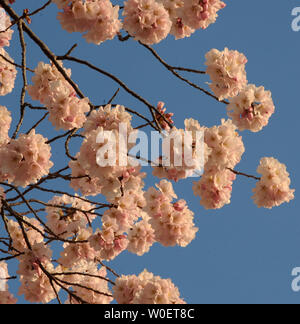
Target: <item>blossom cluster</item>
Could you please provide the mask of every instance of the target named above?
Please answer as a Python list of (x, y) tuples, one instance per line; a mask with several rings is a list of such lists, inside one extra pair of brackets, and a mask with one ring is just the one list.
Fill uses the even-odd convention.
[(76, 298), (70, 296), (67, 303), (72, 304), (78, 304), (82, 302), (82, 301), (89, 304), (108, 304), (112, 302), (113, 298), (111, 297), (111, 293), (108, 286), (107, 271), (105, 267), (98, 269), (97, 264), (91, 261), (82, 260), (77, 263), (70, 269), (70, 273), (74, 273), (71, 275), (63, 275), (59, 278), (68, 283), (68, 287), (72, 288), (76, 293)]
[(257, 87), (254, 85), (249, 85), (241, 91), (237, 96), (229, 99), (228, 112), (228, 116), (232, 118), (233, 122), (238, 128), (241, 131), (246, 130), (250, 130), (253, 132), (257, 132), (267, 125), (271, 116), (275, 112), (275, 107), (271, 96), (271, 92), (264, 89), (264, 87)]
[(48, 203), (46, 208), (47, 216), (47, 224), (48, 226), (54, 234), (62, 238), (66, 238), (71, 237), (78, 233), (80, 229), (85, 228), (88, 223), (89, 225), (96, 216), (90, 212), (96, 207), (85, 201), (78, 198), (75, 198), (65, 195), (62, 196), (54, 196)]
[(18, 257), (19, 263), (19, 268), (17, 273), (20, 277), (21, 285), (19, 289), (19, 295), (24, 294), (27, 301), (34, 303), (47, 303), (56, 298), (55, 290), (58, 294), (60, 288), (54, 281), (53, 283), (49, 280), (48, 273), (54, 273), (54, 267), (51, 261), (52, 252), (43, 241), (42, 243), (37, 243), (26, 249), (23, 255)]
[(79, 0), (55, 0), (52, 2), (56, 3), (59, 9), (63, 9), (63, 12), (58, 12), (58, 20), (60, 21), (62, 28), (69, 32), (78, 32), (85, 33), (83, 37), (85, 38), (87, 42), (96, 44), (98, 45), (107, 40), (113, 39), (121, 29), (122, 25), (121, 21), (119, 19), (119, 6), (113, 6), (110, 0), (89, 0), (85, 1)]
[(262, 207), (270, 209), (274, 207), (290, 201), (294, 199), (294, 194), (295, 190), (291, 189), (290, 188), (291, 181), (289, 177), (289, 174), (286, 169), (286, 166), (274, 158), (264, 157), (266, 158), (261, 159), (257, 172), (262, 175), (261, 179), (257, 182), (256, 186), (253, 190), (254, 194), (253, 198), (256, 205), (260, 208)]
[(0, 106), (0, 147), (8, 143), (9, 139), (8, 133), (11, 125), (12, 120), (10, 111), (5, 107), (4, 106)]
[(219, 100), (229, 98), (229, 104), (227, 108), (228, 112), (228, 116), (232, 118), (233, 122), (240, 131), (249, 130), (253, 132), (257, 132), (267, 125), (275, 109), (270, 90), (266, 91), (263, 86), (257, 87), (248, 83), (245, 67), (247, 60), (244, 54), (225, 48), (224, 51), (213, 49), (206, 54), (206, 63), (207, 67), (206, 72), (210, 77), (211, 81), (210, 87)]
[(159, 276), (155, 276), (151, 273), (145, 270), (138, 276), (132, 275), (127, 276), (123, 275), (117, 279), (115, 285), (113, 289), (114, 297), (119, 304), (185, 304), (184, 300), (180, 298), (180, 294), (178, 288), (174, 285), (170, 279), (163, 279)]
[(12, 92), (13, 89), (15, 84), (15, 80), (17, 75), (17, 72), (15, 66), (11, 63), (14, 63), (14, 61), (4, 49), (0, 47), (0, 96), (4, 96)]
[(185, 129), (178, 129), (175, 127), (171, 128), (166, 128), (167, 132), (165, 132), (163, 136), (162, 153), (163, 155), (159, 158), (158, 165), (154, 167), (153, 175), (159, 178), (166, 178), (177, 182), (182, 179), (192, 176), (196, 174), (200, 175), (204, 165), (207, 161), (211, 151), (207, 144), (203, 142), (204, 132), (205, 128), (200, 126), (200, 125), (195, 119), (187, 119), (185, 122)]
[(211, 150), (206, 165), (205, 163), (204, 173), (200, 181), (194, 183), (193, 191), (195, 195), (201, 197), (201, 204), (207, 209), (217, 209), (221, 208), (225, 205), (230, 203), (233, 182), (236, 177), (230, 170), (235, 168), (235, 167), (240, 161), (245, 149), (241, 136), (236, 132), (236, 127), (231, 120), (222, 120), (222, 124), (214, 127), (205, 129), (205, 142)]
[[(42, 104), (46, 106), (49, 112), (49, 119), (56, 129), (60, 129), (69, 130), (75, 128), (81, 128), (86, 120), (85, 114), (90, 110), (88, 97), (81, 99), (77, 97), (75, 92), (71, 85), (67, 82), (63, 76), (54, 65), (51, 65), (40, 62), (35, 70), (35, 74), (32, 78), (33, 85), (29, 85), (27, 90), (32, 99), (40, 101)], [(71, 69), (65, 70), (66, 74), (70, 77), (71, 73)]]
[(11, 26), (11, 22), (8, 15), (6, 13), (0, 5), (0, 14), (1, 18), (0, 31), (0, 48), (10, 46), (10, 40), (12, 39), (13, 31), (11, 28), (8, 28)]
[(198, 230), (195, 226), (193, 221), (194, 219), (194, 213), (189, 209), (184, 200), (180, 200), (174, 203), (173, 199), (177, 197), (173, 189), (172, 183), (165, 180), (163, 180), (157, 185), (157, 189), (153, 188), (150, 188), (145, 195), (147, 203), (145, 210), (149, 215), (149, 223), (153, 226), (156, 241), (167, 247), (178, 245), (185, 248), (195, 237)]
[(206, 60), (205, 64), (207, 67), (206, 73), (209, 75), (212, 82), (210, 85), (211, 89), (217, 97), (221, 100), (225, 98), (234, 97), (247, 85), (247, 77), (245, 67), (247, 60), (244, 54), (225, 48), (223, 52), (216, 49), (213, 49), (206, 54)]
[(109, 0), (54, 0), (58, 7), (64, 11), (58, 13), (58, 18), (63, 28), (69, 32), (85, 32), (84, 36), (88, 42), (94, 43), (98, 45), (107, 40), (113, 39), (120, 31), (122, 27), (136, 40), (149, 45), (158, 43), (167, 37), (170, 32), (177, 39), (188, 37), (197, 29), (205, 29), (217, 19), (219, 10), (225, 8), (225, 3), (219, 0), (177, 0), (173, 1), (169, 0), (128, 0), (124, 2), (124, 9), (122, 14), (124, 18), (123, 24), (119, 19), (119, 6), (113, 6)]
[(35, 133), (33, 129), (28, 135), (22, 134), (16, 139), (11, 139), (7, 145), (0, 147), (0, 174), (8, 180), (8, 182), (18, 186), (26, 187), (30, 184), (34, 184), (44, 176), (48, 174), (53, 165), (54, 164), (50, 161), (51, 153), (51, 149), (49, 144), (45, 144), (47, 140), (41, 135)]

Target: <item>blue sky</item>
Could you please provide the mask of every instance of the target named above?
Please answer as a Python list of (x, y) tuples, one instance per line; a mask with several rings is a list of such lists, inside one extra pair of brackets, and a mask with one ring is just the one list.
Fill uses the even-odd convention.
[[(272, 91), (276, 112), (267, 128), (257, 134), (242, 132), (246, 152), (236, 170), (254, 174), (261, 157), (272, 156), (287, 164), (292, 180), (292, 187), (296, 189), (296, 200), (273, 210), (257, 209), (251, 198), (255, 183), (253, 179), (238, 178), (233, 187), (232, 204), (217, 211), (206, 211), (199, 203), (199, 199), (193, 196), (191, 179), (174, 184), (179, 197), (185, 199), (195, 214), (195, 221), (199, 229), (196, 239), (186, 248), (164, 248), (156, 244), (146, 256), (140, 257), (125, 252), (110, 264), (121, 274), (138, 274), (145, 268), (161, 277), (170, 278), (179, 288), (184, 299), (189, 303), (299, 303), (300, 295), (291, 290), (292, 268), (300, 266), (300, 222), (297, 190), (300, 180), (297, 169), (300, 162), (298, 129), (300, 115), (299, 104), (299, 74), (300, 32), (292, 32), (292, 8), (299, 6), (299, 1), (287, 1), (255, 0), (249, 1), (231, 0), (220, 14), (218, 21), (205, 31), (199, 31), (187, 39), (175, 41), (172, 36), (154, 47), (170, 65), (204, 69), (205, 55), (211, 48), (222, 49), (226, 47), (242, 52), (248, 57), (247, 72), (249, 82)], [(224, 106), (175, 78), (135, 41), (120, 42), (116, 39), (97, 46), (84, 42), (79, 34), (69, 34), (62, 30), (56, 18), (57, 7), (53, 4), (43, 13), (34, 18), (31, 27), (48, 45), (51, 50), (59, 55), (63, 54), (75, 43), (80, 44), (73, 55), (86, 59), (119, 77), (132, 89), (154, 104), (163, 100), (170, 111), (175, 112), (176, 127), (183, 127), (184, 118), (196, 118), (201, 124), (209, 127), (220, 123), (221, 118), (227, 118)], [(113, 81), (73, 64), (65, 63), (66, 67), (71, 67), (73, 79), (94, 104), (101, 104), (107, 101), (118, 87)], [(14, 93), (0, 99), (0, 104), (8, 107), (17, 121), (19, 114), (18, 108), (21, 82), (20, 72)], [(131, 107), (138, 111), (148, 113), (145, 106), (121, 90), (115, 102)], [(36, 45), (28, 39), (28, 66), (35, 67), (39, 61), (49, 62), (40, 52)], [(8, 51), (16, 62), (20, 62), (20, 51), (16, 31), (12, 43)], [(53, 160), (58, 168), (66, 164), (60, 153), (62, 148), (52, 146)], [(36, 130), (49, 137), (53, 137), (55, 131), (48, 121)], [(40, 114), (35, 112), (27, 115), (22, 131), (27, 131), (32, 122), (39, 119)], [(188, 75), (190, 79), (203, 86), (209, 80), (206, 76)], [(24, 1), (17, 0), (14, 7), (20, 14), (24, 6)], [(26, 0), (26, 7), (33, 9), (37, 7), (37, 0)], [(16, 293), (18, 282), (10, 282), (11, 290)], [(75, 142), (72, 148), (74, 154), (80, 149)], [(147, 187), (153, 184), (151, 177), (147, 183)], [(47, 200), (50, 196), (40, 195)]]

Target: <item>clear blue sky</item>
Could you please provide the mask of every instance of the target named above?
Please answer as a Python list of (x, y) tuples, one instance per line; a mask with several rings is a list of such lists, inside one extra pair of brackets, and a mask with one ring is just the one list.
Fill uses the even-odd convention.
[[(249, 82), (258, 86), (263, 85), (273, 93), (276, 111), (268, 127), (258, 134), (242, 132), (246, 150), (238, 170), (254, 174), (261, 157), (272, 156), (287, 164), (292, 180), (292, 187), (296, 189), (296, 200), (273, 210), (257, 209), (251, 198), (255, 180), (238, 178), (233, 187), (232, 204), (218, 211), (206, 211), (199, 205), (199, 198), (194, 197), (192, 190), (192, 180), (183, 181), (175, 185), (178, 196), (185, 199), (195, 214), (195, 221), (200, 230), (195, 241), (187, 248), (164, 248), (156, 244), (144, 258), (124, 253), (111, 264), (121, 274), (139, 274), (144, 268), (165, 278), (171, 278), (179, 288), (183, 297), (188, 303), (299, 303), (300, 295), (291, 290), (291, 270), (300, 265), (300, 221), (297, 189), (300, 182), (298, 168), (300, 163), (299, 144), (299, 73), (300, 33), (293, 32), (291, 28), (292, 17), (290, 11), (300, 3), (295, 0), (286, 1), (258, 0), (246, 1), (230, 0), (217, 21), (205, 31), (198, 31), (190, 38), (176, 41), (171, 37), (154, 47), (171, 65), (204, 69), (204, 55), (212, 48), (222, 49), (226, 46), (244, 53), (248, 59), (247, 70)], [(51, 5), (46, 12), (34, 18), (31, 27), (49, 46), (56, 54), (64, 54), (75, 42), (80, 45), (73, 55), (86, 59), (116, 75), (153, 104), (163, 100), (170, 111), (174, 112), (176, 125), (182, 128), (184, 119), (192, 117), (199, 120), (202, 125), (210, 126), (220, 123), (220, 119), (226, 117), (224, 105), (218, 103), (175, 78), (156, 61), (135, 41), (120, 42), (116, 39), (106, 42), (98, 47), (82, 40), (79, 34), (69, 34), (62, 30), (56, 18), (57, 6)], [(73, 78), (94, 104), (102, 104), (108, 100), (117, 87), (112, 81), (76, 65), (66, 64), (72, 71)], [(18, 105), (21, 82), (20, 72), (14, 93), (0, 99), (0, 104), (5, 105), (11, 110), (16, 121), (19, 115)], [(141, 112), (147, 112), (147, 108), (121, 90), (115, 102), (129, 106)], [(41, 60), (48, 62), (35, 45), (27, 38), (29, 56), (28, 65), (33, 68)], [(12, 44), (8, 51), (16, 61), (20, 63), (20, 51), (16, 31)], [(53, 136), (53, 128), (48, 121), (36, 130), (49, 137)], [(57, 169), (67, 162), (61, 158), (60, 148), (53, 148), (53, 161), (58, 163)], [(31, 122), (39, 119), (40, 113), (28, 115), (22, 131), (26, 131)], [(209, 80), (205, 77), (190, 74), (191, 79), (202, 85)], [(41, 1), (26, 0), (26, 6), (30, 9), (36, 8)], [(25, 1), (17, 0), (14, 8), (21, 14)], [(11, 289), (16, 293), (17, 283), (10, 282)], [(74, 144), (74, 153), (80, 149)], [(154, 184), (151, 179), (146, 185)]]

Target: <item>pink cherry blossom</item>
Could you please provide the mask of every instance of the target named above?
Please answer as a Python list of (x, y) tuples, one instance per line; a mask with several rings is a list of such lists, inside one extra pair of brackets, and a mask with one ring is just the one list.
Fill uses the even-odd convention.
[(223, 1), (217, 0), (184, 0), (184, 5), (182, 9), (184, 22), (190, 27), (194, 29), (206, 29), (210, 24), (215, 23), (218, 16), (218, 11), (224, 8), (227, 5)]
[[(63, 76), (54, 65), (50, 65), (40, 62), (35, 70), (35, 73), (32, 79), (33, 85), (28, 85), (28, 92), (33, 100), (38, 100), (47, 107), (49, 114), (49, 121), (58, 129), (69, 130), (75, 128), (81, 128), (86, 120), (85, 114), (90, 110), (88, 97), (81, 99), (77, 97), (75, 92), (71, 85), (65, 80)], [(71, 77), (71, 70), (64, 69), (67, 75)]]
[(185, 248), (195, 237), (198, 230), (194, 225), (194, 213), (189, 209), (184, 200), (173, 203), (174, 191), (171, 183), (163, 179), (158, 186), (157, 184), (157, 189), (153, 188), (150, 188), (145, 195), (147, 203), (145, 210), (150, 216), (149, 221), (155, 233), (155, 240), (165, 246), (173, 246), (178, 245)]
[(196, 31), (192, 28), (186, 24), (183, 19), (184, 14), (182, 10), (185, 2), (184, 0), (160, 0), (157, 2), (161, 2), (166, 10), (168, 11), (172, 24), (170, 34), (174, 35), (176, 40), (181, 39), (187, 37), (191, 37), (189, 36)]
[(223, 207), (231, 202), (232, 186), (233, 182), (236, 178), (235, 174), (234, 174), (229, 170), (225, 169), (220, 171), (212, 169), (210, 170), (206, 170), (205, 172), (199, 181), (194, 183), (193, 189), (195, 196), (201, 197), (200, 204), (207, 209), (219, 209)]
[(0, 48), (0, 54), (4, 56), (7, 60), (5, 60), (0, 55), (0, 96), (4, 96), (12, 92), (13, 89), (15, 84), (15, 80), (17, 75), (16, 67), (7, 61), (14, 62), (13, 60), (6, 51), (2, 48)]
[[(24, 216), (23, 218), (26, 223), (23, 226), (27, 236), (28, 240), (31, 245), (37, 244), (43, 242), (43, 238), (42, 234), (44, 231), (44, 229), (39, 222), (39, 221), (34, 218), (28, 218)], [(19, 224), (15, 221), (11, 219), (7, 221), (7, 227), (9, 231), (10, 235), (12, 239), (12, 246), (18, 251), (23, 252), (28, 248), (21, 229)]]
[(261, 179), (257, 182), (256, 186), (253, 190), (254, 193), (253, 198), (256, 205), (260, 208), (262, 207), (270, 209), (274, 207), (290, 201), (294, 199), (294, 194), (295, 190), (290, 188), (291, 181), (289, 177), (289, 174), (286, 169), (286, 166), (274, 158), (268, 158), (266, 157), (261, 159), (257, 172), (262, 175)]
[(184, 304), (185, 302), (180, 298), (180, 294), (178, 288), (174, 285), (170, 279), (163, 279), (159, 276), (155, 276), (151, 273), (146, 270), (143, 271), (138, 277), (134, 275), (128, 276), (123, 275), (116, 280), (116, 284), (113, 289), (114, 297), (119, 304)]
[[(1, 18), (3, 23), (3, 29), (2, 31), (0, 28), (0, 48), (3, 47), (9, 46), (10, 45), (10, 41), (12, 38), (13, 31), (11, 28), (7, 29), (7, 28), (11, 26), (11, 22), (9, 17), (4, 10), (0, 12), (3, 13)], [(2, 9), (1, 5), (0, 7), (0, 11)], [(5, 30), (7, 31), (3, 32), (3, 30)]]
[(218, 49), (213, 49), (206, 54), (206, 62), (207, 68), (206, 72), (210, 77), (212, 82), (210, 85), (211, 89), (217, 97), (221, 100), (225, 98), (234, 97), (247, 85), (247, 78), (245, 68), (246, 62), (247, 64), (247, 59), (244, 54), (226, 48), (221, 53)]
[(239, 93), (239, 95), (233, 98), (230, 98), (230, 103), (227, 108), (228, 110), (228, 116), (232, 118), (233, 122), (238, 128), (241, 131), (245, 130), (249, 130), (253, 132), (257, 132), (259, 131), (268, 124), (270, 118), (275, 111), (275, 107), (273, 103), (270, 91), (266, 91), (263, 87), (257, 87), (254, 85), (249, 85)]
[(62, 196), (55, 196), (48, 202), (48, 206), (46, 207), (47, 217), (47, 224), (52, 231), (57, 235), (63, 238), (66, 238), (71, 236), (77, 234), (80, 229), (85, 228), (86, 225), (91, 223), (95, 216), (90, 211), (95, 207), (89, 203), (77, 198), (70, 197), (66, 195)]
[(88, 0), (90, 1), (75, 0), (69, 1), (61, 0), (54, 1), (63, 12), (58, 12), (58, 20), (60, 21), (62, 28), (71, 33), (74, 32), (86, 32), (83, 37), (90, 43), (93, 43), (98, 45), (107, 40), (113, 39), (121, 29), (122, 25), (121, 21), (119, 19), (119, 6), (113, 6), (109, 0)]
[(12, 120), (10, 111), (5, 107), (4, 106), (0, 106), (0, 147), (8, 143), (9, 139), (8, 133), (9, 131)]
[(21, 134), (18, 139), (12, 140), (5, 146), (0, 149), (0, 171), (4, 174), (8, 174), (8, 179), (9, 183), (12, 183), (17, 186), (25, 187), (30, 184), (34, 184), (44, 176), (48, 174), (53, 164), (50, 160), (51, 154), (51, 150), (50, 145), (46, 144), (47, 139), (46, 139), (41, 135), (35, 133), (34, 129), (27, 135)]
[(123, 15), (125, 16), (124, 21), (124, 29), (132, 36), (138, 41), (140, 41), (145, 44), (149, 45), (158, 43), (167, 37), (171, 29), (172, 23), (170, 19), (169, 15), (167, 11), (162, 4), (157, 2), (154, 0), (129, 0), (124, 3), (124, 8)]

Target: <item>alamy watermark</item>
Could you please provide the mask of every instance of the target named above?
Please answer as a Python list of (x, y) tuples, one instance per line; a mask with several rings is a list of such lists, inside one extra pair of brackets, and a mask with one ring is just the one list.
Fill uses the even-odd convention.
[(1, 292), (5, 291), (7, 278), (6, 277), (6, 272), (4, 268), (0, 266), (0, 292), (3, 291)]
[(292, 21), (292, 22), (291, 26), (293, 31), (295, 32), (299, 32), (300, 30), (300, 7), (295, 7), (292, 11), (292, 13), (291, 13), (293, 17), (295, 17)]
[(159, 166), (165, 168), (182, 168), (187, 171), (188, 177), (202, 176), (205, 162), (204, 145), (204, 133), (202, 130), (192, 131), (186, 131), (174, 129), (169, 132), (160, 133), (154, 130), (150, 134), (136, 130), (128, 133), (127, 123), (120, 123), (118, 131), (111, 131), (103, 130), (99, 131), (96, 141), (100, 146), (97, 152), (96, 160), (98, 165), (102, 167), (112, 167), (116, 166), (125, 167), (129, 166), (133, 167), (144, 166)]
[(297, 267), (292, 270), (292, 277), (294, 277), (294, 278), (291, 285), (293, 291), (298, 293), (299, 291), (300, 293), (300, 267)]

